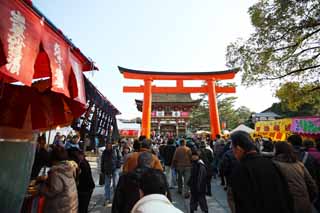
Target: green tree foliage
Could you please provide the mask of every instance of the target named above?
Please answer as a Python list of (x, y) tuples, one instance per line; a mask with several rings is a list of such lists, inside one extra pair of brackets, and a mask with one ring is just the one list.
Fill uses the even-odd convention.
[(281, 100), (282, 110), (292, 111), (293, 112), (302, 111), (302, 112), (306, 109), (308, 109), (308, 113), (312, 114), (310, 115), (315, 115), (320, 113), (320, 94), (317, 88), (320, 88), (320, 83), (314, 83), (302, 84), (298, 82), (290, 82), (283, 84), (276, 92), (276, 97), (277, 97)]
[[(246, 123), (249, 119), (252, 113), (247, 107), (242, 106), (237, 109), (234, 109), (234, 102), (235, 102), (237, 98), (235, 97), (220, 98), (222, 97), (218, 98), (218, 108), (219, 112), (220, 120), (226, 122), (227, 128), (228, 129), (232, 129), (242, 123)], [(193, 109), (191, 113), (191, 119), (190, 121), (191, 125), (194, 129), (202, 127), (202, 130), (204, 126), (210, 128), (210, 124), (209, 107), (208, 103), (206, 99), (206, 95), (201, 96), (204, 98), (201, 103), (199, 107)]]
[[(250, 85), (264, 82), (270, 80), (275, 83), (279, 83), (285, 81), (296, 81), (300, 83), (300, 88), (314, 86), (310, 90), (319, 92), (320, 60), (320, 0), (260, 0), (249, 8), (249, 14), (255, 31), (247, 41), (239, 40), (230, 44), (227, 48), (227, 65), (233, 67), (241, 66), (243, 71), (242, 82), (246, 85)], [(292, 109), (298, 107), (300, 103), (294, 100), (286, 100)], [(311, 100), (312, 98), (307, 97), (310, 93), (305, 93), (304, 98)], [(295, 98), (291, 95), (290, 98)]]

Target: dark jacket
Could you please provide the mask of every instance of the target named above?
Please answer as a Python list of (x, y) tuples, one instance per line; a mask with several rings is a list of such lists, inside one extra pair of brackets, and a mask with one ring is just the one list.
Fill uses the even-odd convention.
[(42, 148), (40, 148), (36, 150), (35, 157), (32, 169), (31, 175), (31, 179), (35, 179), (39, 174), (39, 173), (44, 166), (49, 166), (50, 162), (49, 164), (50, 158), (49, 153), (46, 149)]
[(118, 149), (107, 150), (105, 149), (101, 157), (101, 172), (107, 175), (112, 175), (115, 170), (121, 166), (121, 155)]
[(209, 150), (205, 148), (201, 148), (200, 151), (200, 159), (202, 159), (202, 160), (206, 166), (207, 170), (207, 174), (210, 178), (213, 174), (213, 165), (212, 167), (213, 159), (213, 153)]
[(200, 194), (205, 194), (206, 192), (206, 185), (207, 173), (207, 169), (203, 161), (201, 160), (197, 160), (199, 161), (193, 161), (192, 164), (191, 174), (190, 178), (188, 182), (188, 186), (190, 187), (191, 194), (195, 194), (193, 195)]
[[(141, 175), (145, 171), (151, 169), (149, 168), (137, 168), (132, 172), (126, 173), (120, 176), (115, 192), (112, 204), (112, 213), (130, 213), (135, 204), (140, 198), (139, 187), (139, 183)], [(170, 192), (167, 183), (167, 190), (166, 188), (168, 200), (171, 200)], [(154, 169), (156, 170), (155, 171), (161, 173), (158, 175), (162, 176), (166, 182), (166, 178), (162, 172), (162, 171)]]
[(230, 185), (231, 177), (232, 174), (234, 170), (238, 165), (239, 167), (239, 161), (235, 158), (232, 150), (229, 150), (224, 154), (222, 162), (222, 167), (225, 177), (226, 177), (227, 185)]
[(287, 162), (280, 154), (274, 158), (274, 162), (278, 167), (288, 182), (289, 190), (293, 198), (294, 203), (294, 207), (295, 213), (312, 213), (312, 208), (311, 201), (315, 199), (317, 192), (317, 187), (314, 181), (311, 176), (307, 170), (301, 162)]
[(239, 166), (234, 171), (231, 178), (231, 186), (235, 204), (236, 213), (293, 213), (293, 207), (292, 198), (288, 189), (288, 184), (272, 160), (265, 158), (255, 153), (245, 155), (241, 161)]
[(173, 157), (176, 149), (176, 147), (173, 143), (172, 145), (167, 145), (164, 147), (162, 156), (163, 156), (165, 166), (171, 166)]

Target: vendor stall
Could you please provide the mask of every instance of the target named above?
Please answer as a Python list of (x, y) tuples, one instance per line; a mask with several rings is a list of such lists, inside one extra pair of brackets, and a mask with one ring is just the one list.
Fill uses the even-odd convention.
[(305, 138), (309, 138), (313, 139), (320, 138), (320, 116), (312, 116), (310, 117), (300, 117), (280, 119), (271, 121), (261, 121), (256, 123), (255, 128), (255, 135), (257, 135), (270, 138), (274, 141), (282, 141), (286, 140), (289, 135), (294, 134), (299, 134)]
[(38, 10), (32, 5), (31, 1), (1, 0), (0, 5), (0, 109), (0, 180), (1, 184), (0, 191), (0, 212), (19, 212), (23, 201), (28, 184), (36, 146), (34, 133), (40, 130), (51, 129), (58, 125), (70, 124), (74, 118), (78, 117), (85, 111), (86, 105), (85, 91), (82, 72), (96, 69), (92, 61), (82, 54), (78, 48)]

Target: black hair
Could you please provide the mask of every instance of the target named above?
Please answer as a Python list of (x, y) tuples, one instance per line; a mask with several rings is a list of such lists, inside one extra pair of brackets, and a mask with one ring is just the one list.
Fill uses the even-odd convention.
[(141, 148), (143, 148), (150, 149), (151, 145), (151, 141), (148, 139), (144, 139), (141, 143)]
[(270, 140), (263, 140), (263, 150), (261, 151), (266, 152), (273, 152), (274, 145), (273, 144)]
[(238, 146), (242, 148), (245, 152), (248, 152), (256, 149), (255, 145), (254, 144), (252, 139), (248, 133), (243, 131), (237, 131), (231, 134), (232, 145), (235, 147)]
[(146, 136), (142, 135), (138, 137), (140, 138), (138, 139), (141, 143), (145, 138), (146, 140)]
[(69, 157), (67, 151), (63, 148), (65, 147), (58, 146), (54, 146), (52, 151), (50, 155), (51, 159), (51, 161), (61, 161), (68, 160)]
[(297, 157), (291, 144), (290, 144), (286, 142), (277, 142), (275, 145), (275, 155), (276, 157), (281, 154), (283, 160), (284, 158), (285, 162), (293, 162), (291, 163), (297, 162)]
[(141, 146), (141, 144), (138, 140), (134, 140), (133, 147), (134, 151), (139, 151)]
[(185, 139), (180, 139), (180, 145), (186, 145), (186, 143)]
[(166, 179), (164, 175), (160, 170), (152, 169), (146, 169), (141, 175), (141, 177), (139, 183), (140, 188), (143, 192), (146, 197), (146, 195), (155, 194), (161, 194), (166, 195), (167, 189), (167, 183)]
[(218, 133), (216, 136), (217, 139), (220, 139), (221, 137), (220, 133), (219, 135)]
[(300, 135), (294, 134), (292, 135), (290, 135), (287, 139), (287, 141), (293, 145), (294, 146), (302, 146), (302, 139)]

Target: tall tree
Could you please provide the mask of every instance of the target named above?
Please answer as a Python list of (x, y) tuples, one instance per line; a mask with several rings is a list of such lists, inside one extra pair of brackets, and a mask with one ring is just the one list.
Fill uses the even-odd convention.
[[(222, 98), (223, 97), (218, 98), (218, 109), (221, 123), (222, 122), (226, 122), (226, 125), (227, 129), (232, 129), (236, 127), (238, 125), (247, 121), (252, 113), (247, 107), (242, 106), (237, 109), (234, 109), (234, 103), (237, 99), (238, 98), (230, 96), (232, 97)], [(201, 103), (199, 107), (193, 109), (191, 114), (191, 118), (190, 122), (193, 128), (199, 128), (202, 126), (210, 126), (209, 106), (206, 99), (205, 100), (206, 96), (204, 95)]]
[[(260, 0), (249, 8), (249, 14), (255, 31), (247, 41), (239, 40), (230, 44), (227, 48), (227, 65), (232, 67), (241, 66), (243, 71), (242, 82), (246, 85), (250, 85), (258, 83), (262, 83), (269, 80), (278, 83), (284, 80), (301, 82), (302, 88), (305, 83), (309, 83), (314, 87), (310, 89), (319, 93), (320, 89), (319, 83), (320, 63), (320, 0)], [(305, 97), (310, 94), (305, 94)]]
[(280, 99), (282, 107), (282, 110), (286, 110), (294, 112), (301, 111), (305, 110), (303, 109), (308, 109), (308, 113), (312, 115), (320, 114), (320, 92), (316, 89), (314, 88), (320, 87), (320, 84), (315, 85), (315, 83), (311, 83), (302, 85), (301, 83), (297, 82), (288, 82), (284, 84), (276, 91), (276, 96)]

